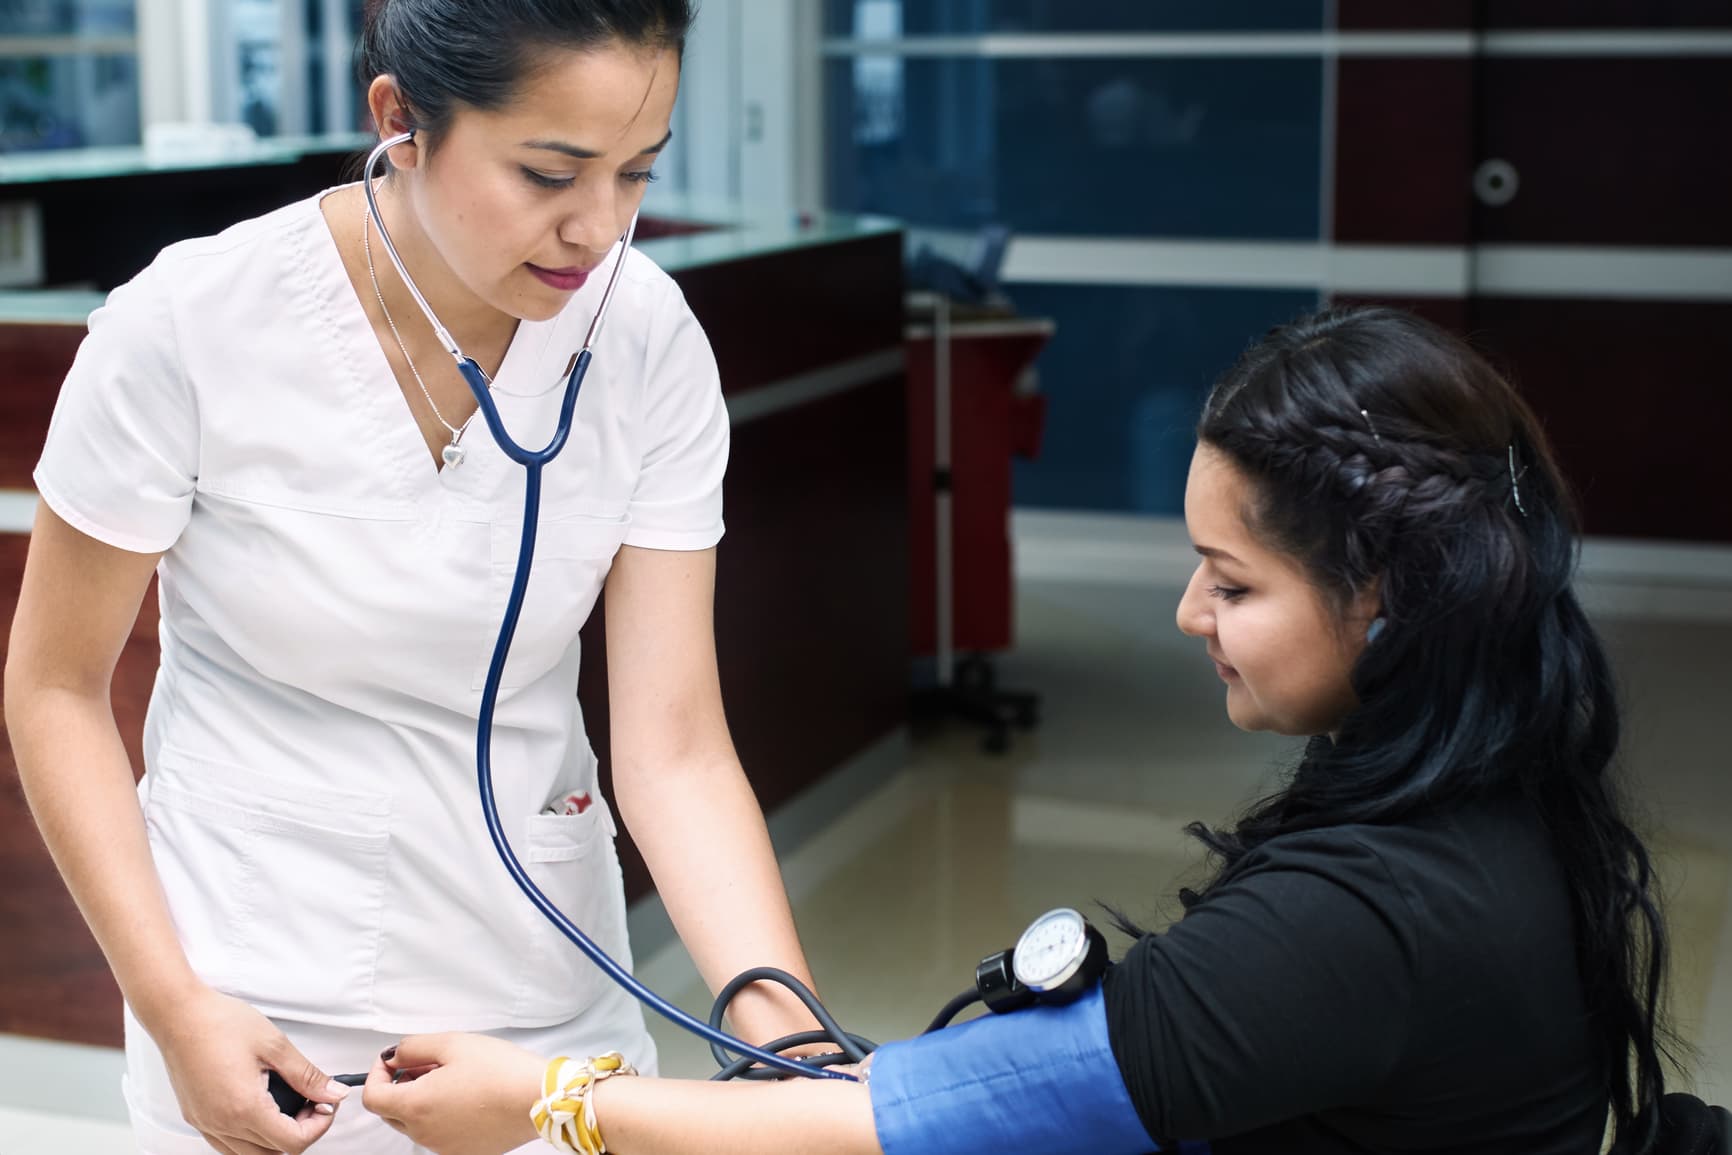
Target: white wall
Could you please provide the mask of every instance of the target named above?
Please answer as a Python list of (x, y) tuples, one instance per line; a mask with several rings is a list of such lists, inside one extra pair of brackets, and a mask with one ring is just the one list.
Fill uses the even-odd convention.
[(816, 210), (821, 204), (821, 71), (818, 6), (810, 0), (704, 0), (687, 46), (681, 97), (675, 120), (675, 140), (662, 170), (669, 187), (708, 200), (739, 201), (777, 211)]

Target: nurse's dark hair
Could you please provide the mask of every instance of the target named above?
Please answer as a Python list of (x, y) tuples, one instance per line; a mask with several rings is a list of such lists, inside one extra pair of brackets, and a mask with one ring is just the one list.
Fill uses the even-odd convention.
[[(1649, 1150), (1658, 1111), (1637, 1115), (1663, 1095), (1663, 1064), (1683, 1051), (1660, 1012), (1668, 944), (1648, 852), (1630, 824), (1612, 772), (1621, 725), (1608, 658), (1572, 587), (1579, 538), (1576, 512), (1540, 426), (1513, 386), (1466, 342), (1402, 310), (1359, 307), (1334, 309), (1278, 328), (1244, 354), (1215, 386), (1197, 428), (1199, 442), (1224, 454), (1252, 484), (1246, 523), (1258, 538), (1297, 560), (1339, 615), (1366, 590), (1376, 593), (1385, 625), (1350, 672), (1358, 702), (1333, 737), (1315, 739), (1284, 789), (1250, 808), (1232, 830), (1190, 829), (1219, 856), (1218, 886), (1254, 848), (1284, 833), (1347, 823), (1393, 823), (1489, 795), (1521, 792), (1542, 816), (1572, 888), (1577, 959), (1591, 1018), (1600, 1036), (1617, 1131), (1632, 1152)], [(1209, 887), (1180, 896), (1187, 906), (1207, 899)]]
[(357, 77), (364, 88), (380, 75), (393, 75), (406, 101), (413, 128), (429, 147), (436, 147), (460, 107), (491, 111), (509, 103), (549, 50), (588, 50), (614, 44), (682, 52), (693, 14), (690, 0), (425, 0), (367, 0), (356, 62)]

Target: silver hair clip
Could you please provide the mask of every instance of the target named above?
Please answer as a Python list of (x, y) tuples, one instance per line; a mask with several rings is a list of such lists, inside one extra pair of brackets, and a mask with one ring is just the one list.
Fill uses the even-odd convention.
[(1529, 470), (1525, 465), (1518, 473), (1516, 466), (1513, 443), (1507, 446), (1509, 469), (1512, 487), (1512, 495), (1519, 513), (1525, 518), (1527, 514), (1519, 489), (1520, 478)]
[(1362, 408), (1360, 412), (1372, 434), (1376, 443), (1381, 446), (1381, 437), (1370, 415), (1367, 410)]

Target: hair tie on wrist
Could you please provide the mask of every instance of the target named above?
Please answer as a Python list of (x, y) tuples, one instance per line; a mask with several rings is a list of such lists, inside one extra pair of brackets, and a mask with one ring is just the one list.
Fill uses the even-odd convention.
[(543, 1078), (542, 1094), (530, 1112), (531, 1121), (542, 1138), (557, 1150), (573, 1155), (607, 1155), (595, 1114), (592, 1095), (595, 1086), (609, 1077), (638, 1074), (620, 1052), (614, 1051), (588, 1060), (574, 1061), (562, 1056), (550, 1060)]

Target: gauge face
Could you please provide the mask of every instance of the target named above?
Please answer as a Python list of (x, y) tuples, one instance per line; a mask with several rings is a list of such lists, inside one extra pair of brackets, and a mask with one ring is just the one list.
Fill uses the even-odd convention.
[(1017, 979), (1033, 990), (1044, 991), (1063, 983), (1079, 966), (1087, 950), (1086, 924), (1082, 916), (1074, 910), (1062, 908), (1043, 915), (1026, 930), (1014, 951), (1013, 966)]

